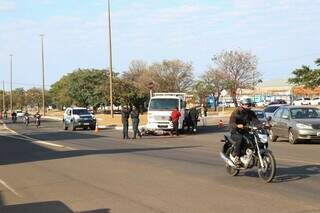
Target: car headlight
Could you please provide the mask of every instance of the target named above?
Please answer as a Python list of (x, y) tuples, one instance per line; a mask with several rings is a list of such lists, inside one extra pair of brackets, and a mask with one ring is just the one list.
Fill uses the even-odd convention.
[(302, 129), (312, 129), (312, 126), (300, 123), (297, 123), (296, 126), (297, 128)]
[(149, 116), (148, 119), (149, 122), (155, 122), (155, 116)]

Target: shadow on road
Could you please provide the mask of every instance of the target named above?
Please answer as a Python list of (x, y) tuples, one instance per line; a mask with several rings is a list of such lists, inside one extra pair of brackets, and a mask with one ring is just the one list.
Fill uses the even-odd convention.
[[(273, 181), (273, 183), (281, 183), (285, 182), (296, 181), (314, 176), (320, 175), (320, 165), (303, 165), (305, 166), (286, 167), (277, 168), (276, 176)], [(257, 172), (252, 170), (253, 171), (248, 171), (243, 174), (243, 176), (253, 177), (257, 177), (258, 179), (258, 175)]]
[(148, 148), (121, 148), (117, 149), (95, 150), (83, 150), (61, 151), (57, 151), (46, 148), (33, 143), (31, 143), (22, 139), (0, 136), (0, 165), (3, 165), (28, 162), (56, 159), (76, 157), (90, 155), (120, 154), (124, 153), (143, 152), (165, 150), (180, 149), (197, 147), (199, 146), (180, 146), (170, 147)]
[(216, 133), (221, 133), (228, 132), (229, 130), (227, 126), (226, 126), (222, 128), (220, 128), (216, 125), (209, 125), (205, 126), (199, 126), (197, 132), (193, 134), (190, 129), (189, 133), (185, 127), (184, 134), (189, 135), (207, 134)]
[[(5, 213), (56, 213), (76, 213), (70, 209), (67, 205), (60, 201), (48, 201), (46, 202), (30, 203), (24, 204), (20, 204), (4, 206), (0, 206), (0, 212)], [(77, 213), (111, 213), (110, 209), (96, 209), (98, 210), (83, 211)]]
[(27, 133), (23, 134), (23, 135), (39, 140), (51, 141), (68, 140), (89, 139), (98, 138), (104, 137), (108, 137), (107, 136), (94, 134), (89, 134), (77, 132), (71, 132), (65, 131), (67, 132), (37, 132)]
[(303, 165), (305, 166), (300, 166), (284, 168), (278, 168), (277, 173), (277, 175), (274, 182), (277, 183), (286, 182), (295, 181), (307, 178), (314, 176), (320, 175), (320, 165)]

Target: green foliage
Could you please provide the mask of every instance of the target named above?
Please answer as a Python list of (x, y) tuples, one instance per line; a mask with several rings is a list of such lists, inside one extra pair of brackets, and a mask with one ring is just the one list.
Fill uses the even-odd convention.
[(213, 85), (212, 84), (208, 84), (204, 81), (198, 80), (193, 86), (192, 90), (193, 94), (200, 102), (200, 104), (204, 104), (205, 102), (206, 97), (208, 97), (213, 89)]
[(70, 96), (69, 95), (69, 88), (70, 76), (68, 75), (64, 75), (60, 80), (56, 82), (52, 85), (50, 91), (49, 89), (49, 94), (51, 98), (51, 102), (55, 105), (62, 109), (63, 106), (69, 106), (72, 104), (72, 100)]
[(69, 97), (71, 97), (77, 105), (86, 107), (91, 106), (94, 108), (96, 108), (104, 103), (104, 98), (103, 85), (106, 80), (106, 73), (102, 70), (98, 70), (80, 69), (70, 74), (69, 78)]
[[(320, 69), (312, 69), (308, 66), (304, 65), (301, 66), (303, 67), (294, 70), (292, 73), (295, 76), (293, 77), (288, 79), (288, 82), (295, 85), (302, 85), (308, 88), (314, 88), (320, 86)], [(320, 58), (318, 58), (315, 62), (316, 66), (320, 66)]]

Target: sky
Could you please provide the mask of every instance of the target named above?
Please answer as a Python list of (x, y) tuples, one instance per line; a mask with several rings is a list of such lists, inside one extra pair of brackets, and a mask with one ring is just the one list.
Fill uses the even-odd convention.
[[(180, 59), (186, 62), (192, 62), (195, 76), (199, 78), (210, 66), (214, 66), (211, 58), (225, 50), (240, 50), (249, 52), (257, 56), (258, 60), (257, 70), (262, 74), (264, 80), (287, 79), (294, 69), (304, 64), (314, 67), (314, 60), (320, 56), (320, 14), (320, 1), (300, 0), (141, 0), (137, 1), (129, 0), (111, 0), (113, 65), (114, 71), (120, 73), (127, 70), (129, 63), (133, 60), (143, 60), (150, 64), (164, 60)], [(40, 34), (44, 34), (45, 76), (46, 88), (58, 80), (65, 74), (69, 73), (78, 68), (108, 68), (108, 63), (107, 0), (0, 0), (0, 80), (6, 81), (6, 88), (9, 88), (10, 74), (10, 54), (13, 54), (13, 87), (25, 87), (40, 86), (42, 81), (41, 70), (41, 45)]]

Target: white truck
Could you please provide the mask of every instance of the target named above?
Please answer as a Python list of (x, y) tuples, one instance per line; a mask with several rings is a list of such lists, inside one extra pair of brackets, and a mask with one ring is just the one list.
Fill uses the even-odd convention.
[(179, 119), (179, 127), (178, 125), (179, 130), (183, 129), (185, 115), (186, 103), (186, 93), (154, 93), (149, 102), (147, 118), (147, 123), (146, 127), (147, 131), (164, 133), (164, 131), (168, 131), (172, 130), (173, 126), (171, 120), (170, 122), (170, 117), (171, 113), (175, 107), (179, 107), (178, 108), (182, 116)]

